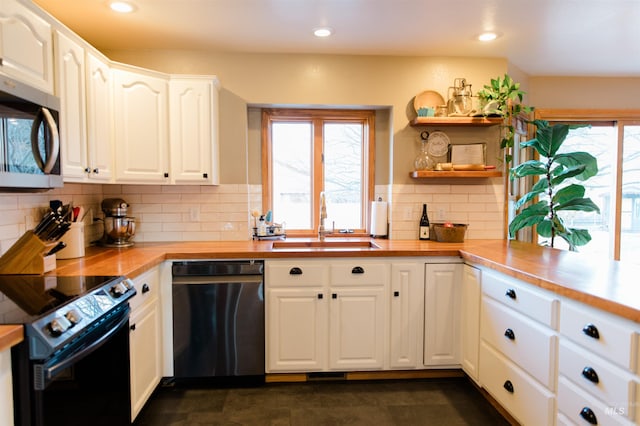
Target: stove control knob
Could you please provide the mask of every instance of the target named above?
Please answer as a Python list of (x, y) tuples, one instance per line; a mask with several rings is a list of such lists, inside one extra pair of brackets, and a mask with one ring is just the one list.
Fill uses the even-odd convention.
[(121, 282), (111, 287), (111, 291), (110, 289), (112, 295), (117, 298), (121, 296), (127, 292), (128, 290), (127, 286), (123, 283)]
[(57, 317), (51, 321), (48, 326), (51, 336), (57, 337), (64, 333), (68, 329), (72, 326), (71, 322), (65, 317), (61, 316), (62, 317)]
[(72, 309), (65, 314), (65, 318), (71, 323), (71, 327), (72, 327), (83, 319), (80, 313), (75, 309)]
[(128, 278), (122, 282), (127, 288), (129, 290), (134, 288), (134, 284), (132, 280)]

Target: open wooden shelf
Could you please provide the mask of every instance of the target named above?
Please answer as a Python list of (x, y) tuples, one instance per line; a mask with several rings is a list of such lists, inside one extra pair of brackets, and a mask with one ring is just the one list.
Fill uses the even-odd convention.
[(423, 126), (427, 125), (448, 126), (476, 126), (480, 127), (485, 126), (490, 126), (502, 124), (504, 118), (500, 117), (417, 117), (410, 121), (410, 126)]
[(409, 173), (411, 177), (416, 179), (429, 178), (485, 178), (502, 177), (502, 172), (494, 170), (480, 171), (429, 171), (431, 170), (424, 171), (413, 171)]

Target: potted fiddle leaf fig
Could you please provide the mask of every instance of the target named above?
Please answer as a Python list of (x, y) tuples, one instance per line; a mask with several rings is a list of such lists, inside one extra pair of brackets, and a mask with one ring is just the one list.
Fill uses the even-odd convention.
[(514, 145), (514, 138), (515, 130), (512, 118), (517, 116), (522, 113), (528, 113), (533, 111), (533, 107), (524, 106), (522, 102), (525, 92), (520, 89), (520, 83), (515, 82), (507, 73), (501, 78), (491, 79), (490, 85), (486, 85), (477, 94), (481, 102), (484, 115), (501, 115), (504, 119), (504, 124), (502, 125), (501, 148), (506, 149), (505, 160), (508, 165), (511, 161), (512, 157), (510, 150)]
[(598, 173), (597, 158), (586, 152), (558, 153), (572, 126), (567, 124), (550, 125), (546, 120), (535, 120), (531, 122), (536, 126), (536, 134), (534, 139), (521, 143), (521, 147), (532, 147), (539, 155), (539, 159), (526, 161), (510, 170), (511, 178), (519, 178), (527, 176), (539, 176), (538, 181), (532, 186), (531, 190), (516, 202), (515, 207), (517, 213), (509, 225), (509, 233), (512, 238), (519, 229), (535, 225), (537, 233), (544, 238), (550, 238), (550, 246), (554, 247), (555, 238), (560, 237), (568, 243), (570, 250), (575, 251), (577, 247), (587, 244), (592, 238), (588, 230), (568, 227), (562, 217), (562, 212), (572, 211), (593, 212), (601, 213), (598, 207), (590, 198), (585, 198), (585, 187), (575, 181), (585, 181)]

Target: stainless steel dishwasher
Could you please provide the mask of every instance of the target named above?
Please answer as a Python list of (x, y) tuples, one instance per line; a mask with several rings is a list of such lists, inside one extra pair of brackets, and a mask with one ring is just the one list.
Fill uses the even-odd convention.
[(172, 268), (174, 378), (179, 379), (190, 379), (224, 377), (264, 377), (265, 370), (263, 261), (240, 260), (236, 261), (188, 261), (174, 262)]

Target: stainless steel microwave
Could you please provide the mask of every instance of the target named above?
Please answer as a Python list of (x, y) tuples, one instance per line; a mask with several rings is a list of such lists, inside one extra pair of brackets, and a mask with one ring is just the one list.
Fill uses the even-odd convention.
[(61, 169), (60, 142), (58, 129), (60, 102), (58, 98), (6, 77), (0, 75), (0, 192), (41, 191), (62, 186), (63, 182)]

